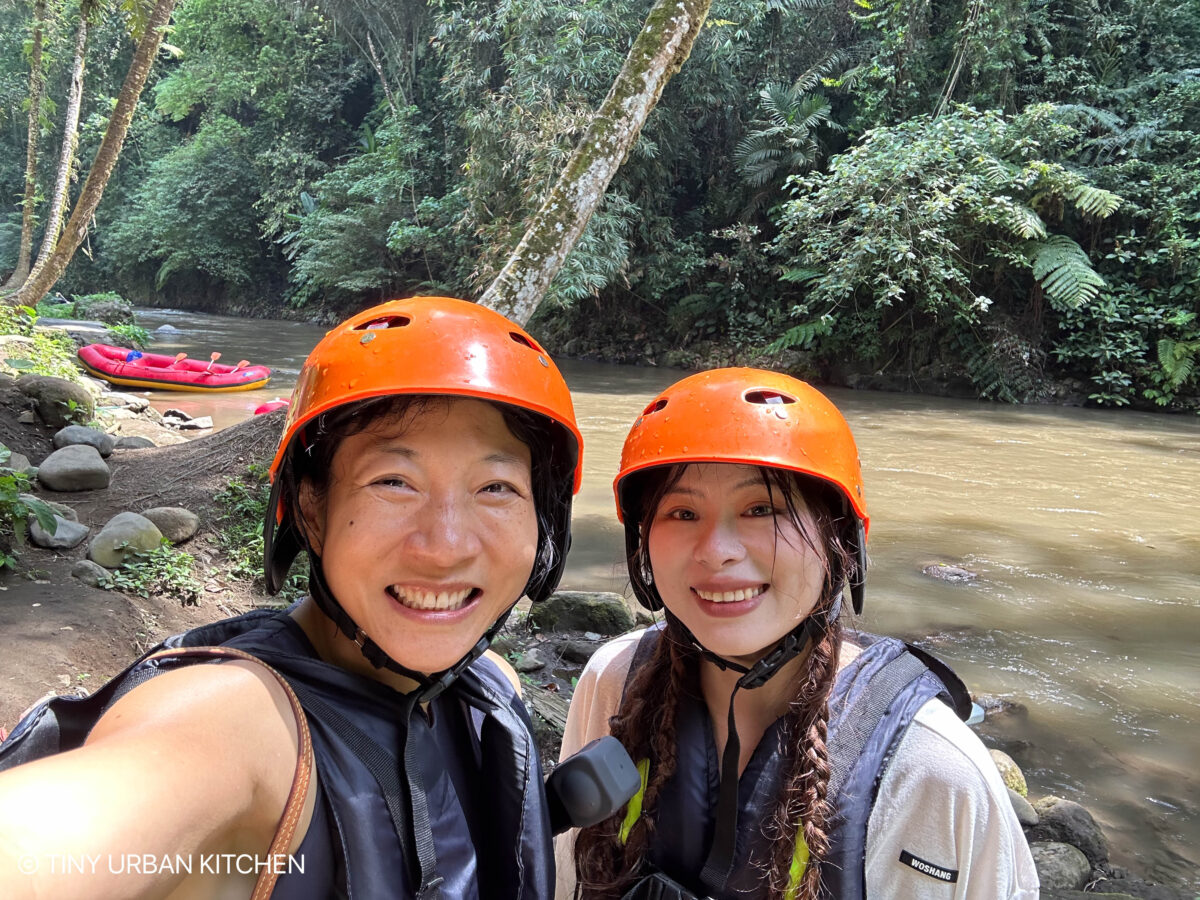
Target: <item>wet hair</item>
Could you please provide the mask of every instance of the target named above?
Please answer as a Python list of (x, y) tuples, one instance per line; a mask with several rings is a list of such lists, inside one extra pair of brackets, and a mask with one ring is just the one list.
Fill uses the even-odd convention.
[[(641, 815), (623, 845), (618, 836), (625, 813), (624, 809), (598, 825), (580, 830), (575, 845), (578, 898), (619, 898), (642, 876), (655, 829), (655, 805), (663, 787), (677, 771), (676, 714), (681, 695), (700, 696), (700, 654), (683, 625), (668, 610), (665, 627), (649, 659), (629, 677), (619, 709), (610, 720), (610, 730), (636, 760), (651, 760)], [(765, 864), (769, 900), (784, 900), (797, 836), (802, 836), (809, 850), (809, 862), (795, 896), (799, 900), (816, 900), (820, 892), (820, 863), (829, 853), (828, 827), (833, 813), (826, 798), (831, 771), (827, 746), (828, 700), (835, 678), (842, 639), (842, 623), (835, 619), (812, 649), (797, 679), (784, 716), (780, 745), (786, 756), (775, 808), (763, 824), (770, 849)], [(787, 515), (800, 531), (803, 540), (820, 553), (825, 563), (825, 581), (814, 612), (830, 610), (856, 566), (852, 551), (855, 520), (839, 490), (821, 480), (768, 466), (757, 468), (771, 496), (780, 495)], [(656, 597), (647, 545), (650, 523), (665, 495), (682, 477), (685, 465), (645, 469), (623, 492), (630, 531), (628, 563), (632, 587), (642, 597)], [(813, 526), (808, 530), (800, 513), (801, 500), (811, 513)]]
[[(538, 552), (526, 592), (533, 599), (556, 583), (568, 548), (575, 454), (566, 430), (547, 418), (520, 407), (483, 400), (499, 410), (510, 433), (530, 449), (532, 492), (538, 528)], [(343, 441), (350, 436), (395, 424), (405, 429), (427, 411), (444, 410), (457, 397), (446, 395), (391, 395), (337, 407), (312, 419), (293, 439), (293, 449), (286, 455), (278, 477), (283, 478), (286, 501), (297, 520), (310, 557), (315, 555), (308, 543), (299, 500), (301, 486), (306, 480), (319, 497), (328, 490), (334, 456)]]

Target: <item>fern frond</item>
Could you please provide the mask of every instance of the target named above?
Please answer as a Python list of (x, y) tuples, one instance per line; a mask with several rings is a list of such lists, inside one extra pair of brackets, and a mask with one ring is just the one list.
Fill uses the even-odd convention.
[(1047, 233), (1045, 224), (1033, 209), (1019, 204), (1015, 204), (1008, 208), (1005, 224), (1013, 234), (1025, 239), (1034, 240), (1046, 239)]
[(767, 352), (774, 353), (793, 348), (808, 349), (819, 337), (831, 334), (832, 326), (832, 320), (830, 316), (823, 316), (818, 319), (800, 324), (789, 329), (765, 348)]
[(1112, 214), (1120, 205), (1122, 201), (1119, 196), (1109, 191), (1086, 184), (1082, 184), (1075, 187), (1068, 195), (1068, 199), (1079, 209), (1086, 214), (1100, 218), (1105, 218)]
[(1064, 235), (1052, 235), (1032, 247), (1032, 272), (1053, 305), (1059, 308), (1077, 309), (1095, 298), (1106, 282), (1093, 268), (1085, 252), (1075, 241)]
[(780, 275), (780, 280), (791, 283), (806, 283), (817, 279), (821, 277), (825, 274), (823, 271), (809, 268), (797, 267), (797, 268), (785, 268)]
[(1167, 378), (1167, 384), (1170, 390), (1177, 390), (1197, 372), (1197, 357), (1200, 353), (1200, 340), (1186, 341), (1176, 341), (1162, 338), (1157, 345), (1158, 360)]

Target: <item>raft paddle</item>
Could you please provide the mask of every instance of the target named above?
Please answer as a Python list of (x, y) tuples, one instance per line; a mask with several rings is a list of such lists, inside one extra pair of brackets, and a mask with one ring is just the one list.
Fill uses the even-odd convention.
[(214, 351), (210, 357), (210, 361), (208, 365), (204, 371), (206, 373), (211, 373), (211, 368), (214, 363), (221, 357), (221, 353)]
[(187, 355), (185, 352), (179, 352), (176, 356), (172, 362), (167, 364), (166, 368), (172, 368), (177, 364), (185, 359)]

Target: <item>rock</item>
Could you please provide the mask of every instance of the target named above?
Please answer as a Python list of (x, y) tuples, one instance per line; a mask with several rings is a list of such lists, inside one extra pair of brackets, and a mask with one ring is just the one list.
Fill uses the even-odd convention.
[(635, 619), (638, 626), (648, 627), (654, 624), (654, 618), (651, 613), (644, 609), (638, 609), (635, 614)]
[(1091, 867), (1086, 856), (1077, 848), (1069, 844), (1058, 842), (1032, 842), (1030, 847), (1042, 890), (1062, 890), (1073, 891), (1082, 889), (1088, 882), (1091, 871)]
[(0, 390), (6, 390), (16, 384), (16, 377), (0, 371)]
[(104, 393), (99, 399), (101, 405), (107, 407), (111, 406), (136, 411), (144, 410), (150, 405), (147, 398), (115, 391)]
[(135, 319), (131, 304), (121, 298), (116, 298), (109, 300), (96, 300), (87, 304), (82, 309), (77, 300), (75, 310), (76, 316), (82, 316), (102, 322), (106, 325), (133, 324)]
[(17, 420), (19, 424), (31, 425), (36, 423), (36, 416), (32, 410), (26, 410), (19, 413)]
[(157, 446), (154, 442), (144, 436), (131, 435), (118, 438), (115, 444), (115, 449), (135, 449), (152, 448)]
[(90, 560), (82, 559), (75, 563), (71, 570), (71, 575), (85, 584), (95, 587), (105, 587), (111, 582), (112, 576), (105, 568)]
[(1150, 883), (1125, 871), (1115, 869), (1111, 877), (1102, 879), (1089, 886), (1088, 898), (1098, 894), (1107, 896), (1112, 900), (1176, 900), (1195, 900), (1198, 894), (1194, 891)]
[(1007, 790), (1010, 802), (1020, 824), (1025, 827), (1031, 827), (1038, 824), (1040, 817), (1027, 798), (1010, 787)]
[(75, 445), (89, 445), (95, 447), (102, 457), (108, 457), (113, 451), (115, 444), (115, 438), (97, 429), (79, 425), (68, 425), (54, 434), (53, 439), (53, 445), (57, 448)]
[(111, 472), (95, 447), (88, 445), (70, 445), (54, 451), (44, 460), (39, 468), (38, 477), (39, 484), (51, 490), (67, 491), (97, 490), (107, 488), (111, 478)]
[(81, 385), (65, 379), (48, 376), (29, 375), (18, 379), (18, 386), (23, 393), (34, 401), (38, 417), (48, 426), (58, 428), (71, 424), (90, 421), (94, 414), (94, 404), (91, 394)]
[(547, 665), (547, 661), (542, 655), (541, 651), (537, 648), (530, 648), (519, 655), (513, 664), (513, 666), (518, 672), (527, 673), (540, 670)]
[(89, 558), (110, 570), (119, 567), (129, 553), (137, 551), (148, 552), (160, 546), (163, 536), (153, 522), (138, 513), (122, 512), (113, 517), (90, 542), (88, 554)]
[(32, 476), (36, 474), (36, 467), (33, 466), (28, 458), (23, 454), (12, 451), (5, 466), (15, 472)]
[(621, 634), (634, 628), (634, 619), (620, 594), (608, 592), (587, 592), (559, 591), (546, 600), (531, 607), (529, 615), (530, 624), (547, 631), (583, 630), (608, 635)]
[(211, 429), (213, 426), (213, 419), (209, 416), (202, 416), (189, 419), (178, 424), (178, 428), (186, 430), (194, 430)]
[(1032, 805), (1039, 816), (1039, 823), (1027, 831), (1027, 837), (1031, 843), (1037, 841), (1061, 842), (1070, 844), (1082, 851), (1091, 868), (1103, 868), (1108, 862), (1108, 845), (1102, 831), (1088, 810), (1076, 802), (1052, 796), (1040, 799)]
[(969, 570), (943, 563), (936, 563), (924, 567), (922, 571), (927, 576), (952, 583), (965, 583), (976, 579), (977, 575)]
[(599, 648), (599, 644), (591, 641), (572, 640), (564, 643), (559, 647), (563, 659), (569, 662), (584, 665)]
[(31, 500), (43, 502), (52, 509), (56, 515), (73, 522), (78, 522), (78, 516), (73, 508), (65, 504), (50, 500), (30, 494), (20, 494), (19, 497), (22, 501), (27, 501)]
[(164, 418), (171, 418), (177, 419), (180, 421), (188, 421), (192, 419), (191, 415), (177, 408), (169, 408), (161, 413)]
[(1002, 779), (1007, 787), (1024, 797), (1028, 797), (1028, 789), (1026, 780), (1020, 768), (1009, 755), (998, 749), (990, 749), (989, 752), (999, 771)]
[(195, 535), (199, 528), (200, 520), (196, 514), (182, 507), (157, 507), (141, 511), (141, 515), (150, 520), (172, 544), (178, 544), (188, 540)]
[(66, 519), (56, 514), (54, 517), (56, 525), (55, 531), (50, 533), (43, 529), (35, 518), (30, 527), (30, 536), (33, 543), (40, 547), (54, 549), (68, 549), (78, 546), (88, 535), (89, 529), (86, 525)]
[(519, 652), (519, 648), (514, 637), (505, 635), (501, 635), (492, 640), (490, 647), (492, 651), (502, 657), (506, 657), (510, 654)]
[(179, 329), (172, 325), (164, 323), (156, 328), (153, 332), (163, 334), (174, 334), (181, 333)]

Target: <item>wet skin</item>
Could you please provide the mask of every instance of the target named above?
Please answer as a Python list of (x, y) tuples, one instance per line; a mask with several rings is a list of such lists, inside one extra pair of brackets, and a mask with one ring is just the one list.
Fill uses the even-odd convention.
[[(385, 421), (343, 440), (333, 458), (328, 488), (321, 497), (308, 483), (302, 484), (300, 504), (313, 548), (320, 555), (330, 589), (357, 624), (394, 659), (409, 668), (428, 673), (448, 668), (466, 654), (499, 616), (517, 600), (532, 570), (537, 544), (537, 526), (532, 491), (529, 448), (511, 433), (496, 406), (472, 399), (448, 399), (402, 421)], [(353, 643), (337, 632), (309, 600), (296, 617), (324, 657), (361, 673), (406, 687), (406, 680), (370, 666)]]

